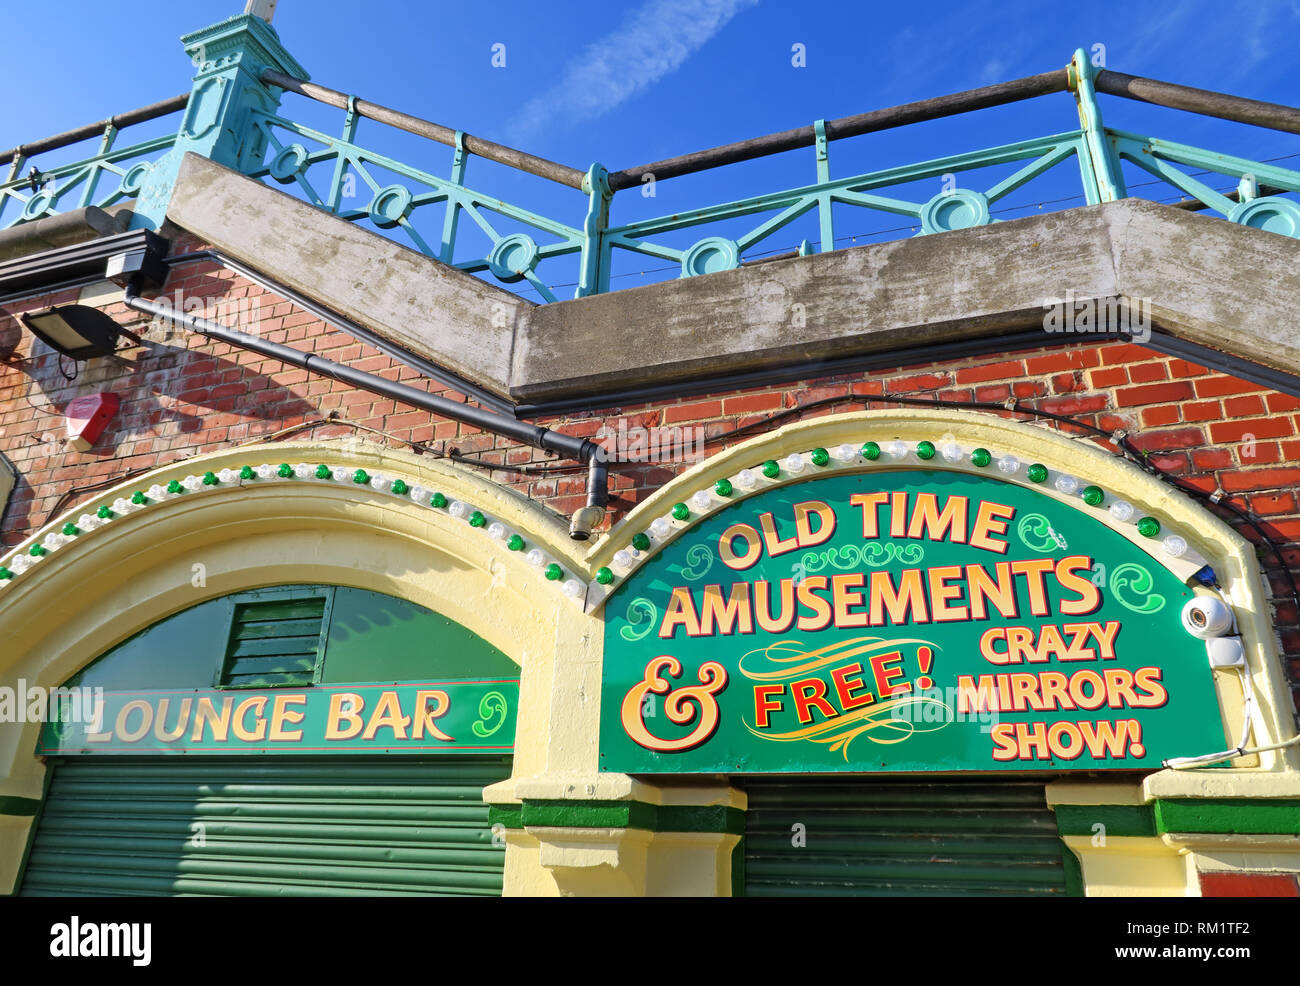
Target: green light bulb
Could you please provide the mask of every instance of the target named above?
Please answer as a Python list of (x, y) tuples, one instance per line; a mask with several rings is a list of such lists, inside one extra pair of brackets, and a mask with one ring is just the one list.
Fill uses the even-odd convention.
[(39, 544), (33, 544), (29, 551), (30, 556), (40, 557), (48, 553), (46, 549)]
[(315, 470), (315, 475), (317, 479), (324, 480), (328, 480), (332, 478), (332, 470), (327, 466), (323, 464), (319, 464)]
[(0, 567), (0, 581), (12, 579), (14, 574), (8, 569), (4, 567)]
[(765, 477), (770, 479), (774, 479), (778, 477), (780, 473), (780, 468), (777, 462), (773, 460), (766, 460), (762, 466), (762, 472)]
[(1104, 501), (1104, 492), (1099, 486), (1091, 485), (1085, 488), (1082, 492), (1082, 498), (1087, 505), (1095, 507), (1102, 505)]
[(597, 570), (595, 578), (597, 583), (601, 585), (608, 585), (612, 583), (614, 579), (614, 575), (611, 569), (607, 567), (602, 567)]
[(819, 447), (811, 451), (811, 459), (814, 465), (821, 467), (826, 466), (829, 462), (830, 456), (825, 448)]
[(650, 540), (647, 534), (641, 532), (634, 535), (631, 542), (633, 547), (639, 551), (645, 551), (649, 549), (650, 545)]
[(109, 506), (104, 505), (99, 507), (96, 512), (96, 516), (101, 519), (112, 519), (115, 515)]
[(923, 460), (928, 460), (933, 458), (936, 452), (936, 448), (934, 444), (928, 440), (919, 442), (916, 447), (916, 455)]
[(409, 491), (409, 486), (401, 479), (395, 479), (391, 487), (391, 491), (397, 495), (406, 495)]
[(430, 499), (430, 505), (436, 508), (444, 508), (448, 505), (448, 500), (446, 496), (439, 492), (435, 492)]
[(290, 478), (293, 474), (293, 469), (288, 463), (281, 463), (276, 470), (278, 476), (282, 478)]
[(354, 472), (352, 479), (355, 484), (365, 484), (369, 482), (369, 476), (364, 469), (359, 469)]
[(204, 474), (202, 481), (204, 485), (211, 486), (219, 485), (219, 480), (215, 472), (209, 471)]
[(480, 528), (486, 525), (486, 520), (483, 514), (478, 511), (474, 511), (470, 516), (468, 521), (471, 527)]
[(166, 488), (168, 493), (176, 494), (184, 492), (184, 488), (178, 480), (173, 480), (168, 483)]
[(714, 486), (714, 490), (717, 495), (721, 497), (730, 497), (733, 493), (733, 485), (729, 480), (724, 478), (716, 482)]
[(150, 503), (148, 498), (142, 491), (135, 491), (131, 497), (131, 503), (138, 505), (144, 505)]
[(863, 458), (869, 461), (874, 461), (878, 460), (881, 454), (881, 450), (879, 444), (873, 441), (868, 441), (862, 446), (861, 451)]
[(1038, 483), (1044, 483), (1048, 477), (1048, 470), (1043, 464), (1036, 463), (1029, 466), (1027, 472), (1027, 476), (1031, 482)]
[(510, 536), (507, 542), (507, 546), (510, 551), (521, 551), (525, 546), (524, 540), (518, 533)]
[(256, 474), (251, 466), (245, 465), (240, 468), (239, 473), (240, 479), (246, 481), (255, 479)]
[(61, 533), (66, 536), (79, 536), (82, 532), (72, 521), (64, 524), (61, 530)]
[(555, 563), (550, 563), (545, 570), (545, 578), (550, 581), (559, 581), (563, 576), (563, 571), (559, 565)]
[(971, 454), (971, 463), (977, 467), (982, 468), (986, 467), (991, 463), (992, 459), (991, 453), (987, 449), (981, 448), (975, 448)]
[(674, 518), (679, 521), (686, 521), (690, 516), (690, 511), (686, 504), (682, 503), (677, 503), (672, 508), (671, 513)]
[(1159, 522), (1156, 518), (1147, 516), (1140, 519), (1137, 525), (1138, 532), (1143, 536), (1149, 538), (1154, 538), (1160, 533), (1161, 527)]

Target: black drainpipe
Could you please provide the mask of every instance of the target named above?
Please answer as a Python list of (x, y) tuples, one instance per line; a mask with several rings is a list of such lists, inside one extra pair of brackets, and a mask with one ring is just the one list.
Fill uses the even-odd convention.
[(588, 503), (571, 517), (570, 535), (574, 540), (586, 541), (604, 516), (608, 500), (606, 452), (599, 444), (435, 395), (307, 353), (227, 328), (215, 322), (139, 297), (137, 284), (133, 282), (126, 287), (123, 301), (129, 308), (172, 321), (202, 335), (350, 385), (520, 442), (526, 445), (589, 464)]

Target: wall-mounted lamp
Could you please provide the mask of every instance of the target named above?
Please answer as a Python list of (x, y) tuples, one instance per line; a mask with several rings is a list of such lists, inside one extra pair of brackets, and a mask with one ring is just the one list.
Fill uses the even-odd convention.
[(54, 307), (20, 316), (22, 323), (34, 334), (54, 350), (75, 360), (85, 360), (115, 352), (119, 336), (126, 336), (139, 344), (141, 340), (135, 334), (121, 327), (112, 317), (97, 309), (87, 306), (74, 304)]

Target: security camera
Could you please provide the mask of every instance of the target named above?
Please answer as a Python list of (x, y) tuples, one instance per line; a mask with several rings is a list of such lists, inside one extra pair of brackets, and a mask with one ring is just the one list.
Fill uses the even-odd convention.
[(1195, 637), (1206, 640), (1222, 636), (1230, 631), (1234, 622), (1232, 610), (1221, 600), (1213, 596), (1203, 595), (1190, 600), (1183, 608), (1181, 618), (1185, 630)]

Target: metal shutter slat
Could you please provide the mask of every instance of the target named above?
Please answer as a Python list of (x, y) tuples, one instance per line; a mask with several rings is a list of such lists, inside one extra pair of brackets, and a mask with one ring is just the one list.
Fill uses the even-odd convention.
[[(465, 755), (435, 760), (391, 757), (301, 758), (70, 758), (56, 765), (25, 872), (21, 895), (153, 895), (178, 894), (251, 895), (500, 895), (505, 850), (493, 845), (481, 789), (510, 775), (510, 757)], [(195, 845), (198, 822), (205, 845)]]
[[(1067, 893), (1062, 843), (1041, 782), (944, 781), (922, 782), (854, 778), (841, 779), (749, 779), (744, 784), (749, 800), (744, 848), (745, 894), (753, 896), (1063, 896)], [(795, 824), (804, 825), (805, 846), (792, 845)]]

